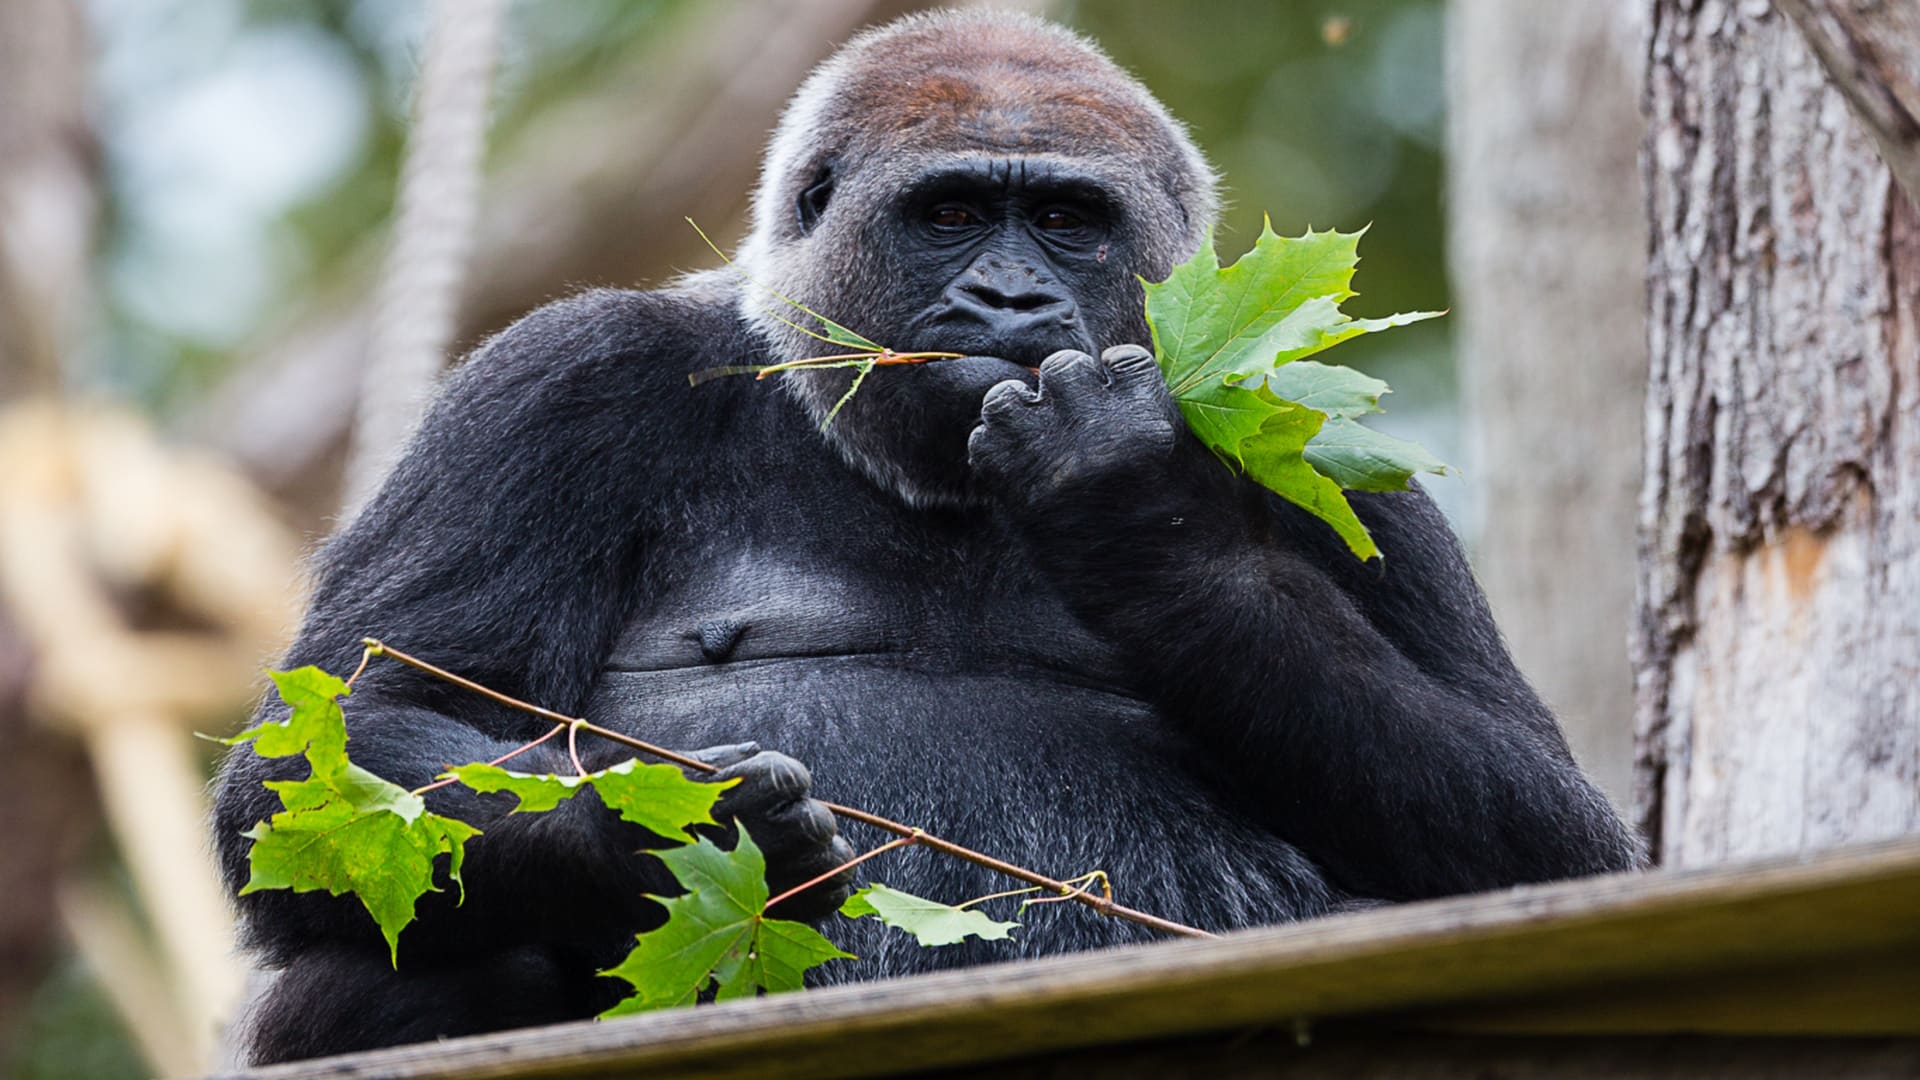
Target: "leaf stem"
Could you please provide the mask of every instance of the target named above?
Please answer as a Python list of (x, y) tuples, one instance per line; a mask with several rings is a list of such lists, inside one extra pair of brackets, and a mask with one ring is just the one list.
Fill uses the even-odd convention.
[(577, 721), (568, 725), (568, 753), (578, 775), (582, 777), (589, 775), (580, 758), (577, 747), (577, 734), (584, 721)]
[(1100, 914), (1127, 920), (1176, 936), (1214, 938), (1215, 934), (1130, 908), (1061, 881), (969, 849), (936, 836), (867, 812), (829, 802), (825, 806), (838, 816), (865, 823), (901, 835), (916, 835), (922, 845), (1082, 903)]
[(371, 660), (376, 653), (373, 647), (369, 645), (363, 648), (363, 653), (358, 665), (350, 676), (345, 680), (345, 684), (350, 690), (359, 677), (367, 668)]
[[(566, 725), (556, 724), (552, 729), (535, 739), (486, 763), (496, 766), (521, 755), (548, 741), (566, 729)], [(410, 794), (419, 795), (458, 783), (458, 777), (449, 777), (413, 790)]]
[(917, 843), (918, 836), (903, 836), (857, 856), (801, 884), (788, 889), (768, 901), (763, 910), (770, 910), (776, 905), (851, 868), (888, 851)]
[[(1119, 918), (1176, 936), (1212, 938), (1218, 935), (1115, 903), (1112, 899), (956, 844), (919, 829), (861, 810), (829, 802), (822, 803), (837, 816), (871, 825), (941, 852), (1076, 901), (1103, 915)], [(578, 725), (579, 729), (647, 754), (711, 775), (719, 771), (715, 766), (607, 728), (528, 703), (452, 673), (369, 637), (362, 640), (370, 655), (387, 656), (450, 683), (472, 691), (504, 705), (553, 720), (561, 726)]]

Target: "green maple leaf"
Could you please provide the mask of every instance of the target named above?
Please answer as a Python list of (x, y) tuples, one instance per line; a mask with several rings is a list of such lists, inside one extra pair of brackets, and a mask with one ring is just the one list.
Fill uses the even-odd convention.
[(1190, 260), (1176, 267), (1165, 282), (1146, 284), (1146, 308), (1160, 369), (1191, 430), (1210, 448), (1258, 482), (1326, 521), (1361, 559), (1375, 557), (1379, 551), (1341, 490), (1398, 491), (1416, 471), (1445, 471), (1445, 466), (1415, 445), (1375, 434), (1354, 422), (1356, 416), (1376, 411), (1387, 384), (1346, 368), (1302, 360), (1349, 339), (1437, 316), (1435, 311), (1356, 321), (1339, 309), (1350, 296), (1360, 233), (1311, 232), (1297, 238), (1278, 237), (1268, 224), (1249, 253), (1222, 269), (1209, 236)]
[(284, 809), (242, 834), (253, 841), (249, 853), (250, 878), (239, 895), (270, 889), (355, 894), (381, 930), (397, 967), (397, 935), (412, 921), (419, 896), (434, 890), (434, 865), (441, 854), (449, 856), (449, 878), (464, 889), (460, 874), (466, 842), (480, 831), (459, 820), (427, 812), (422, 798), (350, 762), (345, 748), (348, 738), (338, 697), (350, 692), (345, 683), (313, 666), (289, 672), (269, 672), (283, 701), (291, 707), (288, 720), (263, 723), (222, 742), (232, 745), (250, 742), (258, 755), (273, 758), (305, 754), (311, 770), (306, 779), (265, 783), (277, 794)]
[(995, 921), (977, 909), (966, 909), (929, 900), (877, 883), (872, 883), (847, 898), (840, 909), (841, 914), (850, 918), (875, 916), (888, 926), (911, 933), (923, 948), (955, 944), (970, 936), (988, 940), (1005, 940), (1019, 923)]
[(317, 667), (309, 665), (290, 671), (268, 671), (282, 701), (291, 706), (287, 720), (264, 722), (229, 738), (214, 740), (232, 746), (252, 741), (256, 755), (269, 758), (286, 757), (304, 753), (315, 776), (335, 775), (347, 766), (345, 724), (338, 698), (351, 692), (345, 682)]
[(642, 826), (660, 836), (686, 843), (695, 838), (685, 830), (692, 825), (718, 825), (711, 812), (723, 792), (740, 781), (702, 782), (689, 779), (672, 764), (643, 764), (630, 760), (584, 776), (516, 773), (495, 765), (480, 763), (451, 767), (442, 777), (454, 777), (466, 786), (480, 792), (508, 791), (520, 799), (514, 812), (550, 811), (588, 785), (596, 790), (604, 804), (628, 821)]
[(663, 926), (638, 936), (635, 948), (620, 964), (600, 974), (623, 979), (634, 987), (634, 993), (601, 1015), (610, 1017), (694, 1003), (708, 986), (717, 983), (717, 1001), (801, 988), (803, 972), (831, 959), (851, 957), (803, 923), (765, 918), (768, 895), (763, 854), (742, 826), (736, 847), (729, 853), (704, 838), (690, 845), (653, 852), (688, 892), (678, 897), (658, 899), (669, 915)]
[(254, 841), (249, 854), (251, 877), (239, 894), (282, 888), (300, 892), (324, 890), (335, 896), (354, 892), (379, 927), (390, 948), (390, 958), (397, 968), (397, 942), (400, 931), (413, 920), (418, 897), (438, 888), (432, 883), (437, 856), (449, 855), (449, 877), (463, 888), (460, 874), (465, 842), (480, 832), (462, 821), (426, 812), (423, 799), (350, 763), (337, 781), (315, 778), (266, 784), (278, 794), (287, 809), (243, 834)]
[(1448, 467), (1420, 445), (1383, 434), (1346, 418), (1336, 416), (1328, 419), (1304, 451), (1305, 460), (1315, 471), (1346, 489), (1378, 492), (1404, 490), (1415, 472), (1445, 473)]

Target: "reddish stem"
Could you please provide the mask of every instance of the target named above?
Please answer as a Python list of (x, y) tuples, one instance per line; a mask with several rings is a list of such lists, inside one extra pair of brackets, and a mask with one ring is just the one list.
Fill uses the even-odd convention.
[(373, 647), (366, 647), (358, 665), (354, 671), (344, 682), (350, 691), (354, 684), (360, 676), (367, 668), (374, 654)]
[[(523, 754), (551, 739), (568, 726), (558, 724), (545, 734), (486, 763), (496, 766)], [(449, 777), (414, 790), (412, 794), (418, 795), (457, 783), (458, 777)]]
[(888, 851), (915, 843), (917, 837), (907, 836), (890, 841), (879, 847), (855, 857), (799, 885), (782, 892), (768, 901), (764, 910), (770, 910), (776, 905), (814, 886), (826, 881), (851, 868)]

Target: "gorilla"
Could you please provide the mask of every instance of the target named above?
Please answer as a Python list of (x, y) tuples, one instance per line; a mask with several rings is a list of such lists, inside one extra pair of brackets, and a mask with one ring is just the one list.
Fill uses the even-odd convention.
[[(481, 346), (450, 379), (382, 491), (317, 557), (315, 597), (286, 662), (350, 670), (368, 634), (514, 695), (713, 760), (741, 782), (719, 807), (764, 846), (774, 891), (817, 876), (884, 838), (854, 824), (843, 837), (818, 799), (840, 800), (1061, 878), (1103, 868), (1128, 904), (1215, 931), (1636, 866), (1637, 844), (1573, 761), (1555, 720), (1514, 667), (1450, 530), (1421, 491), (1352, 497), (1386, 557), (1363, 564), (1321, 523), (1224, 467), (1186, 431), (1147, 350), (1140, 279), (1160, 279), (1202, 241), (1218, 210), (1215, 176), (1178, 121), (1094, 46), (1061, 27), (1009, 13), (914, 16), (854, 39), (805, 81), (774, 133), (738, 263), (761, 289), (724, 270), (694, 273), (655, 291), (593, 290), (540, 308)], [(427, 802), (486, 831), (468, 850), (464, 905), (451, 889), (426, 896), (392, 967), (383, 939), (353, 898), (265, 891), (239, 899), (247, 944), (277, 977), (246, 1023), (247, 1054), (261, 1063), (595, 1015), (626, 988), (595, 973), (619, 961), (677, 886), (645, 849), (661, 841), (582, 796), (545, 815), (508, 815), (513, 799), (448, 787)], [(423, 784), (449, 763), (490, 759), (542, 733), (545, 723), (390, 664), (374, 664), (347, 705), (355, 760), (399, 784)], [(1014, 940), (923, 949), (866, 918), (821, 927), (857, 959), (817, 968), (818, 983), (860, 980), (1148, 940), (1150, 931), (1066, 904), (1029, 910)], [(790, 296), (893, 348), (963, 353), (965, 358), (878, 371), (823, 431), (852, 373), (817, 370), (688, 386), (694, 369), (816, 355), (767, 291)], [(263, 782), (288, 770), (239, 750), (222, 767), (215, 826), (230, 887), (247, 879), (245, 829), (277, 809)], [(863, 870), (909, 892), (954, 903), (1008, 886), (977, 866), (910, 847)], [(823, 919), (847, 893), (851, 872), (781, 905), (787, 918)], [(547, 743), (517, 762), (526, 771), (570, 772), (564, 750)], [(583, 739), (589, 769), (629, 753)]]

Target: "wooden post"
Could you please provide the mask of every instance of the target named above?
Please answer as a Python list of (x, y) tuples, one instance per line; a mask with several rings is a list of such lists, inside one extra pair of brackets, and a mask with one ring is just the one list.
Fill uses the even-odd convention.
[(1522, 669), (1557, 713), (1579, 761), (1617, 804), (1625, 805), (1631, 789), (1633, 681), (1627, 653), (1634, 594), (1634, 506), (1640, 478), (1639, 425), (1644, 398), (1645, 224), (1638, 180), (1640, 35), (1627, 7), (1605, 3), (1541, 3), (1536, 0), (1454, 0), (1448, 23), (1451, 96), (1448, 167), (1451, 267), (1457, 298), (1461, 388), (1472, 439), (1467, 474), (1479, 498), (1480, 523), (1473, 546), (1476, 570)]
[(1651, 234), (1646, 480), (1640, 512), (1640, 594), (1636, 636), (1639, 808), (1658, 858), (1687, 865), (1901, 834), (1920, 826), (1920, 215), (1896, 185), (1875, 142), (1791, 21), (1762, 3), (1652, 1), (1645, 101), (1650, 115), (1644, 156)]

